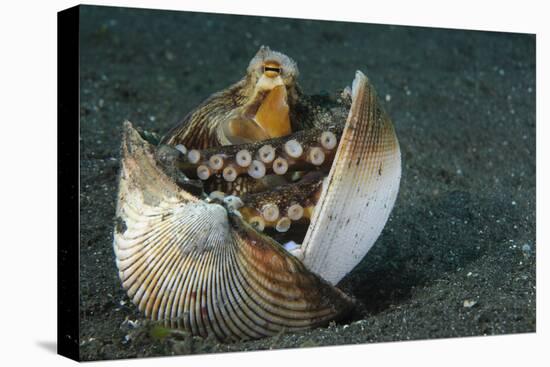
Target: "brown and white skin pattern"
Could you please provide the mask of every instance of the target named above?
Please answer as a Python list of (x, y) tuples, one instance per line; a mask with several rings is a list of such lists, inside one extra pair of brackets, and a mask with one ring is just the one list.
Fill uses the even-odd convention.
[(378, 238), (390, 214), (397, 196), (401, 174), (401, 158), (399, 145), (391, 121), (379, 105), (375, 92), (365, 75), (358, 71), (352, 86), (352, 104), (344, 131), (330, 172), (302, 246), (304, 258), (303, 262), (309, 269), (335, 285), (360, 262)]
[(253, 339), (277, 334), (284, 330), (299, 330), (325, 324), (346, 314), (353, 305), (351, 299), (310, 271), (298, 260), (273, 240), (257, 232), (237, 215), (218, 204), (207, 203), (184, 191), (164, 173), (155, 160), (154, 148), (142, 139), (128, 121), (124, 126), (122, 158), (114, 239), (114, 249), (120, 278), (131, 299), (146, 316), (153, 320), (163, 320), (167, 326), (182, 328), (199, 336), (213, 335), (220, 340)]

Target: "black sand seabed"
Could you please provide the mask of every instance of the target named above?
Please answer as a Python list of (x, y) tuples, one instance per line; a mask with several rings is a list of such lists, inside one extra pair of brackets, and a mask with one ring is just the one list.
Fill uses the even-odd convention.
[[(342, 23), (92, 7), (81, 8), (81, 297), (81, 358), (85, 360), (347, 344), (531, 332), (535, 332), (535, 36), (529, 35)], [(140, 127), (162, 134), (208, 95), (238, 80), (262, 43), (291, 56), (299, 63), (302, 87), (309, 94), (340, 89), (350, 84), (356, 69), (364, 71), (371, 80), (396, 127), (403, 155), (403, 176), (396, 206), (379, 240), (360, 265), (338, 285), (361, 302), (359, 310), (349, 322), (295, 334), (285, 334), (261, 340), (226, 345), (193, 337), (176, 341), (152, 339), (144, 326), (133, 329), (126, 320), (141, 320), (141, 316), (122, 290), (114, 260), (112, 240), (122, 121), (128, 119)]]

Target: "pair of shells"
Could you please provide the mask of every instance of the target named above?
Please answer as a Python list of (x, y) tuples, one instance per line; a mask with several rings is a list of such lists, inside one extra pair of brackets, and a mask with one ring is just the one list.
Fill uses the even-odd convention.
[(121, 280), (131, 299), (149, 319), (164, 321), (168, 326), (182, 328), (196, 335), (206, 336), (212, 334), (221, 340), (253, 339), (277, 334), (283, 330), (290, 331), (315, 327), (343, 317), (353, 308), (354, 301), (334, 286), (359, 263), (377, 239), (389, 216), (397, 195), (401, 172), (400, 149), (391, 121), (379, 107), (375, 92), (364, 74), (357, 71), (352, 87), (352, 104), (336, 154), (302, 246), (303, 260), (298, 260), (274, 240), (258, 232), (235, 213), (218, 204), (203, 201), (182, 189), (165, 174), (155, 160), (154, 147), (141, 138), (130, 122), (125, 122), (122, 146), (122, 159), (117, 208), (117, 222), (114, 235), (114, 250)]

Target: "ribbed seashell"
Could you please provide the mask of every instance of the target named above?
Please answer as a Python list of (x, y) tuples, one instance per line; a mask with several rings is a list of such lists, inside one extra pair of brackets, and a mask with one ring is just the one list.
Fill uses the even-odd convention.
[(397, 196), (401, 174), (401, 156), (398, 141), (391, 121), (383, 110), (379, 107), (375, 91), (364, 74), (358, 71), (352, 85), (352, 103), (347, 120), (334, 161), (317, 205), (302, 247), (304, 254), (304, 264), (312, 271), (335, 285), (360, 262), (378, 238), (390, 214)]
[(163, 320), (168, 326), (182, 328), (196, 335), (206, 336), (212, 334), (222, 340), (253, 339), (276, 334), (284, 330), (299, 330), (325, 324), (346, 314), (354, 304), (350, 298), (317, 275), (311, 272), (297, 259), (284, 250), (280, 244), (256, 231), (238, 216), (220, 205), (203, 201), (184, 191), (162, 172), (154, 158), (154, 150), (126, 121), (122, 146), (122, 167), (120, 177), (114, 245), (116, 260), (123, 286), (132, 300), (147, 317), (153, 320)]

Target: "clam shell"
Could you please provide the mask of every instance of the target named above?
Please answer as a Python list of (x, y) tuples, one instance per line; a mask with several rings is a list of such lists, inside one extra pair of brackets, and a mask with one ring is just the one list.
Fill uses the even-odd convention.
[(304, 254), (304, 264), (312, 271), (331, 283), (336, 284), (359, 263), (378, 238), (388, 218), (397, 197), (401, 174), (401, 158), (399, 145), (392, 123), (379, 104), (374, 90), (363, 72), (357, 71), (352, 87), (352, 103), (333, 164), (327, 177), (302, 247)]
[(163, 320), (166, 325), (185, 329), (196, 335), (206, 336), (211, 334), (222, 340), (252, 339), (277, 334), (283, 330), (292, 331), (323, 325), (348, 313), (353, 306), (353, 302), (349, 297), (309, 270), (278, 243), (256, 231), (236, 214), (219, 205), (201, 200), (180, 188), (158, 165), (154, 157), (154, 148), (141, 138), (130, 122), (125, 122), (121, 154), (122, 162), (119, 185), (116, 223), (113, 243), (120, 279), (130, 298), (147, 317), (153, 320)]

